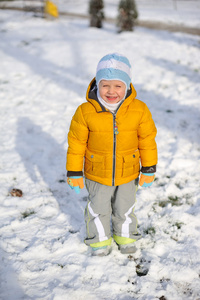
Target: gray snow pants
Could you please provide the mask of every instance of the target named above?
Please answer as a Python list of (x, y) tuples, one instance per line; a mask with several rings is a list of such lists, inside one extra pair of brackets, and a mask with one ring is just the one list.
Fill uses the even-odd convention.
[[(86, 187), (89, 193), (87, 205), (85, 211), (85, 217), (87, 236), (84, 243), (93, 247), (98, 247), (111, 244), (112, 239), (111, 237), (113, 232), (113, 237), (117, 244), (128, 244), (138, 239), (139, 237), (137, 230), (137, 221), (134, 210), (136, 199), (136, 193), (138, 185), (138, 179), (132, 181), (128, 183), (117, 186), (108, 186), (86, 179)], [(112, 234), (111, 231), (111, 226), (112, 228)]]

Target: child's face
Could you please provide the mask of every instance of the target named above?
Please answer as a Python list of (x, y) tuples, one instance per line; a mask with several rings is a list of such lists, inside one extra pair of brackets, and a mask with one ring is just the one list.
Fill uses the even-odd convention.
[(99, 84), (99, 93), (101, 97), (105, 102), (114, 104), (118, 102), (124, 98), (126, 90), (126, 85), (122, 81), (116, 80), (101, 80)]

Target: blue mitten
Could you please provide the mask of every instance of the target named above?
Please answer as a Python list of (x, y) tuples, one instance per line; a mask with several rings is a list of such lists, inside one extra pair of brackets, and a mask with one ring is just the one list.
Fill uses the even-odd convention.
[(140, 177), (139, 184), (139, 185), (143, 187), (147, 187), (151, 186), (155, 178), (155, 174), (153, 173), (142, 173)]
[(72, 176), (67, 178), (67, 182), (72, 190), (73, 188), (74, 190), (76, 193), (77, 194), (79, 194), (81, 189), (83, 189), (84, 185), (83, 178), (82, 176)]

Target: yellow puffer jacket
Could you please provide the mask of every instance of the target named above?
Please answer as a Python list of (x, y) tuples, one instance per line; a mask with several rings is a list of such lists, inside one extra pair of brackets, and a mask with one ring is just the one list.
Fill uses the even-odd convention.
[(117, 186), (126, 183), (138, 177), (140, 170), (140, 162), (143, 167), (149, 167), (157, 164), (157, 149), (155, 139), (157, 131), (150, 112), (146, 104), (139, 100), (135, 99), (136, 92), (132, 84), (130, 92), (117, 111), (116, 115), (105, 109), (98, 101), (95, 95), (94, 89), (95, 85), (95, 79), (93, 79), (88, 88), (86, 97), (88, 102), (84, 103), (78, 107), (72, 119), (68, 137), (68, 141), (67, 162), (66, 166), (68, 173), (73, 172), (81, 172), (84, 164), (84, 171), (85, 177), (92, 180), (108, 186)]

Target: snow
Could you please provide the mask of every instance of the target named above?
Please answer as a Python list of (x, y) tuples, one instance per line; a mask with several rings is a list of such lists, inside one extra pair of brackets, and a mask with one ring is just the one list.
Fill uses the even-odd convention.
[[(185, 25), (193, 27), (200, 27), (200, 0), (166, 0), (168, 1), (160, 0), (136, 0), (136, 2), (139, 14), (139, 20), (144, 21), (148, 21), (165, 22), (170, 24), (174, 24)], [(58, 2), (58, 6), (60, 11), (74, 13), (78, 12), (79, 14), (86, 15), (88, 14), (88, 1), (78, 0), (63, 0)], [(116, 18), (118, 13), (118, 5), (119, 1), (113, 0), (104, 0), (104, 12), (106, 18)]]
[[(182, 24), (189, 26), (200, 27), (200, 0), (166, 0), (168, 1), (160, 0), (136, 0), (137, 7), (139, 12), (139, 19), (143, 21), (150, 21), (165, 22), (173, 24)], [(58, 5), (60, 11), (74, 13), (78, 12), (79, 14), (86, 15), (88, 14), (88, 1), (78, 0), (62, 0), (57, 1)], [(119, 1), (113, 0), (104, 0), (104, 12), (106, 18), (116, 18), (118, 11), (118, 5)]]
[[(177, 25), (184, 25), (184, 26), (200, 28), (200, 0), (166, 0), (168, 1), (160, 0), (135, 0), (138, 9), (140, 21), (150, 21), (157, 22), (166, 23), (170, 25), (176, 24)], [(78, 14), (84, 16), (88, 16), (88, 0), (56, 0), (52, 1), (57, 5), (60, 13), (65, 13)], [(6, 1), (0, 0), (0, 7), (12, 7), (23, 8), (27, 9), (31, 7), (41, 11), (43, 0), (18, 0)], [(104, 14), (106, 18), (111, 19), (116, 19), (118, 12), (118, 7), (119, 1), (113, 0), (104, 0)]]
[[(62, 17), (54, 21), (36, 18), (30, 13), (2, 10), (0, 22), (0, 60), (1, 64), (0, 81), (0, 185), (1, 189), (0, 198), (1, 207), (0, 214), (0, 299), (5, 300), (37, 299), (50, 300), (100, 300), (104, 299), (125, 300), (134, 299), (149, 300), (156, 299), (197, 300), (200, 296), (200, 256), (200, 185), (199, 181), (200, 167), (200, 81), (199, 36), (146, 29), (138, 27), (132, 32), (116, 33), (115, 24), (104, 23), (104, 29), (89, 28), (87, 19)], [(149, 189), (140, 188), (137, 194), (136, 214), (139, 222), (139, 229), (143, 238), (137, 242), (138, 251), (133, 255), (129, 256), (121, 254), (113, 242), (111, 255), (104, 257), (92, 257), (84, 242), (85, 232), (84, 215), (87, 193), (85, 187), (79, 196), (74, 194), (66, 184), (65, 158), (67, 147), (67, 134), (72, 116), (78, 105), (85, 101), (85, 95), (88, 84), (95, 75), (96, 65), (100, 58), (110, 52), (124, 53), (129, 59), (132, 65), (132, 80), (138, 94), (138, 98), (144, 101), (150, 108), (158, 130), (157, 141), (159, 153), (159, 160), (155, 184)], [(23, 190), (23, 198), (12, 197), (9, 192), (13, 187)], [(138, 269), (148, 270), (144, 277), (136, 274)]]

